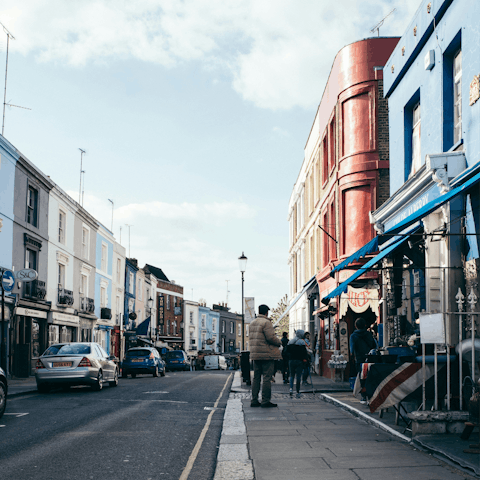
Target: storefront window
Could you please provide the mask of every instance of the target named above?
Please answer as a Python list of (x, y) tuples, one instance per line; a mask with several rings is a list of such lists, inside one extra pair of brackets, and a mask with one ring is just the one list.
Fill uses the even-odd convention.
[(34, 319), (33, 321), (32, 319), (32, 357), (39, 357), (42, 353), (40, 349), (40, 326), (38, 322)]
[(49, 328), (49, 346), (56, 343), (59, 343), (60, 340), (59, 327), (58, 325), (50, 325)]
[(323, 347), (327, 350), (333, 350), (335, 349), (334, 326), (334, 317), (329, 317), (323, 320), (324, 324), (324, 343), (325, 347)]

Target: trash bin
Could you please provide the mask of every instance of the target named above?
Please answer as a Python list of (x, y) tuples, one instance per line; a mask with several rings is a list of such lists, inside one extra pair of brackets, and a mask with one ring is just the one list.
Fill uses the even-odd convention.
[(241, 365), (242, 379), (244, 383), (245, 381), (247, 385), (251, 385), (250, 364), (250, 352), (248, 351), (242, 351), (241, 354)]

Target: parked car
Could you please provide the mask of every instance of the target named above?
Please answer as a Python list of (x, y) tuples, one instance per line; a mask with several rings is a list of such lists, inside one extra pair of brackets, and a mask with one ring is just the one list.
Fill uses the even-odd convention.
[(204, 369), (206, 370), (210, 370), (214, 369), (219, 370), (227, 370), (228, 367), (227, 364), (225, 357), (221, 355), (206, 355), (204, 358), (205, 362), (205, 366)]
[(126, 354), (126, 357), (122, 363), (122, 377), (126, 378), (129, 373), (134, 379), (137, 374), (153, 374), (154, 377), (158, 377), (158, 375), (165, 376), (165, 364), (157, 350), (157, 349), (149, 347), (135, 347), (129, 349)]
[(3, 369), (0, 368), (0, 418), (2, 417), (5, 411), (6, 407), (7, 400), (8, 384), (6, 375)]
[(100, 391), (103, 387), (104, 382), (109, 382), (110, 386), (114, 387), (118, 385), (118, 369), (115, 356), (109, 356), (99, 344), (87, 342), (77, 342), (73, 343), (62, 343), (51, 345), (36, 362), (35, 376), (38, 390), (43, 393), (47, 393), (53, 385), (67, 389), (71, 386), (80, 385), (90, 385), (95, 390)]
[(183, 370), (190, 371), (190, 362), (186, 354), (183, 350), (173, 350), (175, 351), (170, 351), (165, 354), (166, 366), (166, 371), (179, 370)]

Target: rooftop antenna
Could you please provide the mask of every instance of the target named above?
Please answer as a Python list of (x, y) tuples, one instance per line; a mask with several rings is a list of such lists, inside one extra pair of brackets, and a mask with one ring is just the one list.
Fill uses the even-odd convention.
[(81, 157), (80, 174), (79, 196), (79, 204), (81, 204), (82, 196), (82, 175), (85, 173), (83, 169), (83, 155), (86, 154), (86, 151), (80, 148), (79, 149), (81, 153)]
[(228, 284), (229, 280), (226, 280), (227, 286), (226, 302), (227, 307), (228, 305), (228, 301), (229, 293)]
[(134, 226), (130, 224), (125, 224), (128, 228), (128, 237), (129, 241), (128, 239), (129, 247), (128, 245), (129, 251), (129, 258), (131, 258), (130, 253), (130, 230), (131, 226)]
[(389, 13), (378, 23), (370, 30), (371, 33), (375, 33), (375, 31), (377, 31), (377, 35), (379, 38), (379, 31), (381, 26), (383, 26), (385, 19), (391, 15), (396, 9), (395, 7), (390, 13)]
[(113, 225), (114, 209), (114, 201), (110, 199), (107, 200), (112, 204), (112, 213), (111, 226), (111, 230), (113, 234)]

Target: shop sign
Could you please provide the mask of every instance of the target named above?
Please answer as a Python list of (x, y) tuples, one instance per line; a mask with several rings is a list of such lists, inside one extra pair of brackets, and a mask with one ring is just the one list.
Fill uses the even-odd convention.
[(21, 307), (17, 307), (15, 311), (16, 315), (23, 316), (33, 317), (37, 318), (46, 319), (47, 317), (47, 313), (48, 312), (31, 309), (29, 309)]
[(378, 318), (379, 314), (379, 290), (375, 289), (362, 288), (358, 289), (354, 288), (349, 285), (346, 293), (342, 293), (340, 299), (340, 309), (339, 313), (341, 318), (346, 314), (349, 306), (355, 313), (364, 313), (369, 307)]
[(432, 188), (419, 197), (410, 202), (406, 203), (400, 211), (396, 216), (391, 219), (387, 220), (384, 224), (385, 231), (389, 229), (395, 227), (399, 223), (423, 207), (428, 203), (433, 200), (439, 197), (441, 193), (439, 188), (435, 183)]
[(164, 322), (164, 297), (165, 296), (161, 295), (158, 298), (158, 312), (159, 324), (163, 324)]
[(60, 324), (60, 325), (64, 324), (78, 326), (79, 324), (79, 317), (77, 316), (67, 314), (59, 312), (53, 312), (52, 315), (52, 319), (54, 324)]

